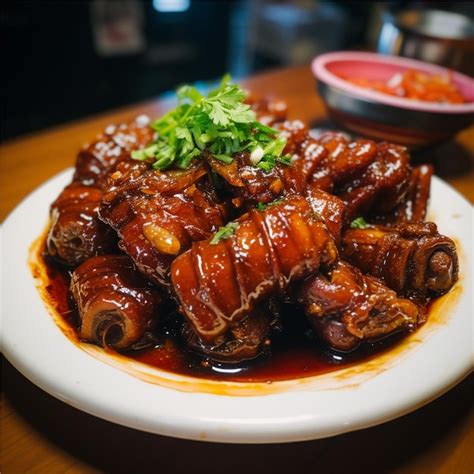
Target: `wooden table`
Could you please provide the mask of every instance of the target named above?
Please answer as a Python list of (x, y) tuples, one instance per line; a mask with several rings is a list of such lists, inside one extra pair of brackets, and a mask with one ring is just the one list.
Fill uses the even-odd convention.
[[(474, 470), (474, 413), (472, 401), (474, 390), (474, 376), (470, 377), (442, 397), (416, 412), (380, 426), (323, 440), (280, 445), (222, 445), (180, 440), (144, 433), (110, 423), (81, 412), (55, 399), (37, 388), (17, 372), (7, 361), (3, 360), (0, 470), (6, 474), (25, 472), (144, 472), (241, 473), (245, 472), (294, 473), (432, 473), (468, 474)], [(4, 219), (19, 201), (42, 182), (73, 163), (77, 149), (109, 123), (128, 120), (142, 112), (156, 117), (171, 105), (169, 101), (153, 100), (10, 141), (2, 145), (0, 165), (0, 219)], [(314, 83), (308, 67), (302, 67), (260, 74), (245, 82), (247, 87), (260, 94), (271, 93), (288, 101), (292, 119), (297, 117), (317, 126), (326, 119), (323, 104), (314, 92)], [(424, 154), (423, 159), (430, 159), (435, 163), (437, 172), (474, 203), (474, 126), (459, 135), (454, 142)]]

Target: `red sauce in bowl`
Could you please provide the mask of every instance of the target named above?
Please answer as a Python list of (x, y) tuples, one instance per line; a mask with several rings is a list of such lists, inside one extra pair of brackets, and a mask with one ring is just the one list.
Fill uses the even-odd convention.
[(385, 81), (354, 77), (344, 77), (344, 79), (351, 83), (361, 87), (394, 96), (426, 102), (444, 103), (451, 104), (464, 104), (465, 100), (453, 81), (450, 74), (446, 74), (432, 75), (411, 69), (409, 69), (404, 72), (395, 74), (389, 80)]

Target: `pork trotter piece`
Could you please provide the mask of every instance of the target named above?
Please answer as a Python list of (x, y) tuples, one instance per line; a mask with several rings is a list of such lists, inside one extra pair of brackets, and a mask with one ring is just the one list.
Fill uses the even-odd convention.
[(162, 172), (149, 169), (146, 164), (139, 162), (121, 162), (110, 176), (104, 191), (104, 196), (100, 211), (100, 217), (117, 231), (120, 239), (119, 247), (130, 256), (140, 270), (152, 281), (160, 286), (168, 287), (170, 266), (175, 257), (189, 248), (193, 241), (206, 239), (224, 223), (225, 210), (217, 201), (212, 189), (206, 185), (207, 172), (202, 162), (186, 170), (167, 171)]
[(47, 241), (47, 251), (54, 259), (63, 264), (75, 266), (92, 256), (113, 252), (116, 241), (115, 233), (98, 219), (98, 211), (102, 196), (101, 190), (109, 172), (118, 162), (129, 159), (132, 151), (146, 145), (153, 137), (153, 131), (148, 125), (148, 121), (141, 116), (128, 125), (124, 124), (117, 126), (111, 125), (90, 144), (83, 147), (76, 158), (76, 167), (72, 183), (65, 188), (51, 207), (51, 226)]
[(49, 255), (60, 263), (72, 266), (77, 266), (88, 258), (113, 251), (116, 246), (116, 238), (114, 232), (105, 224), (99, 220), (97, 213), (102, 197), (102, 193), (100, 189), (89, 187), (77, 183), (73, 183), (64, 189), (51, 206), (51, 226), (47, 237), (46, 246)]
[(374, 341), (399, 331), (415, 329), (418, 321), (419, 311), (416, 305), (409, 300), (397, 297), (396, 293), (385, 286), (382, 281), (371, 276), (365, 276), (356, 268), (342, 261), (338, 261), (326, 274), (322, 273), (309, 277), (302, 286), (299, 292), (299, 301), (304, 307), (307, 318), (315, 330), (332, 348), (343, 351), (348, 351), (354, 349), (363, 341)]
[(76, 159), (75, 172), (73, 181), (79, 182), (85, 185), (101, 186), (108, 174), (117, 163), (129, 159), (132, 151), (146, 147), (153, 139), (155, 131), (149, 125), (149, 119), (145, 116), (139, 116), (131, 124), (110, 125), (105, 128), (104, 132), (98, 135), (93, 142), (84, 146), (79, 153)]
[(186, 343), (189, 349), (211, 360), (224, 363), (236, 363), (252, 359), (260, 355), (264, 350), (270, 346), (271, 315), (260, 308), (248, 315), (230, 328), (228, 332), (218, 337), (210, 343), (204, 343), (197, 335), (190, 324), (185, 321), (182, 332)]
[(390, 213), (403, 202), (407, 192), (411, 176), (411, 170), (408, 151), (404, 147), (382, 142), (376, 145), (375, 160), (360, 174), (339, 185), (339, 189), (334, 193), (347, 203), (347, 218), (349, 222), (360, 215), (366, 215), (376, 216)]
[(126, 255), (108, 255), (90, 258), (75, 270), (72, 275), (70, 290), (77, 305), (80, 318), (80, 337), (86, 341), (120, 350), (127, 349), (142, 338), (146, 332), (152, 329), (155, 313), (161, 300), (160, 296), (147, 280), (140, 274), (131, 260)]
[(336, 186), (341, 183), (350, 183), (355, 184), (355, 176), (364, 171), (377, 159), (377, 146), (375, 142), (368, 140), (359, 140), (352, 142), (347, 142), (344, 137), (339, 134), (334, 134), (326, 139), (323, 137), (320, 143), (328, 151), (327, 155), (313, 170), (311, 181), (313, 184), (326, 191), (333, 193)]
[(303, 198), (292, 198), (261, 211), (252, 209), (238, 221), (232, 224), (234, 233), (219, 240), (215, 237), (209, 241), (195, 242), (190, 249), (174, 260), (171, 269), (172, 286), (180, 305), (181, 312), (185, 315), (200, 339), (206, 343), (214, 341), (231, 327), (253, 311), (257, 303), (274, 294), (281, 294), (287, 287), (289, 283), (305, 277), (318, 270), (321, 265), (333, 263), (337, 256), (337, 250), (330, 234), (323, 222), (317, 217)]
[(422, 221), (425, 219), (430, 192), (431, 178), (433, 174), (433, 167), (430, 165), (421, 165), (412, 169), (409, 183), (405, 197), (403, 199), (395, 209), (388, 214), (375, 216), (375, 221), (379, 223), (394, 224), (412, 221)]
[(288, 107), (285, 101), (272, 97), (267, 97), (259, 98), (250, 96), (247, 97), (245, 102), (251, 106), (251, 108), (255, 113), (259, 122), (270, 125), (286, 120), (288, 112)]
[(363, 229), (349, 229), (344, 233), (342, 241), (342, 257), (365, 272), (380, 278), (391, 288), (400, 294), (440, 295), (447, 292), (457, 280), (459, 268), (458, 258), (455, 243), (449, 238), (438, 233), (436, 224), (428, 222), (408, 222), (393, 227), (373, 226)]

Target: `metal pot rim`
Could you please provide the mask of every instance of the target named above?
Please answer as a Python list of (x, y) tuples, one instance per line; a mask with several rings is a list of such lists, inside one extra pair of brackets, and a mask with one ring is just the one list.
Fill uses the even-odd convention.
[(410, 13), (417, 13), (421, 15), (426, 15), (427, 13), (454, 16), (465, 19), (470, 23), (472, 22), (467, 16), (457, 13), (435, 9), (424, 10), (415, 8), (400, 11), (398, 12), (386, 11), (383, 15), (383, 24), (389, 23), (404, 33), (416, 36), (428, 40), (453, 44), (457, 46), (471, 46), (474, 50), (474, 36), (454, 37), (438, 36), (422, 31), (416, 26), (410, 26), (401, 22), (401, 16)]

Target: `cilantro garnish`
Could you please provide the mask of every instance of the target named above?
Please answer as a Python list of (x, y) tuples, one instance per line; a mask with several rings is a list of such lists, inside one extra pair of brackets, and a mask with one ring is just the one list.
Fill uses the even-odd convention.
[(223, 239), (227, 239), (231, 237), (235, 232), (236, 229), (238, 228), (239, 224), (235, 222), (231, 222), (226, 225), (222, 227), (215, 233), (210, 242), (210, 244), (214, 245), (221, 241)]
[(134, 159), (152, 162), (155, 169), (165, 169), (172, 166), (184, 169), (190, 166), (193, 159), (201, 155), (205, 149), (216, 159), (228, 164), (233, 161), (233, 153), (248, 151), (253, 164), (265, 171), (270, 171), (276, 163), (291, 164), (289, 157), (282, 155), (287, 140), (278, 131), (257, 121), (255, 114), (245, 102), (245, 91), (237, 85), (230, 83), (230, 76), (226, 75), (217, 88), (209, 92), (207, 96), (203, 95), (194, 87), (186, 85), (177, 90), (178, 106), (150, 125), (157, 131), (158, 138), (148, 147), (131, 153)]
[(363, 217), (358, 217), (352, 221), (350, 225), (351, 228), (364, 229), (368, 227), (369, 225), (365, 220)]

